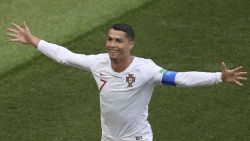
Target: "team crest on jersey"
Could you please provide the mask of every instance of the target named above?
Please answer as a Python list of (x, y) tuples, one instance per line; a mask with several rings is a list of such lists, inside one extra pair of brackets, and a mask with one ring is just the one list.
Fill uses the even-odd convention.
[(128, 84), (127, 88), (128, 87), (133, 87), (133, 83), (135, 83), (135, 79), (134, 74), (128, 74), (127, 78), (126, 76), (126, 81)]

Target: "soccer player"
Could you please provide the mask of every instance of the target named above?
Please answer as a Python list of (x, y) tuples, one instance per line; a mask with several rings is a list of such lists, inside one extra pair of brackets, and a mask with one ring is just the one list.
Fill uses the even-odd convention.
[(153, 141), (153, 136), (150, 125), (147, 120), (148, 114), (148, 107), (155, 85), (167, 85), (187, 87), (210, 85), (216, 84), (222, 82), (231, 82), (243, 86), (242, 81), (247, 79), (245, 76), (248, 72), (241, 72), (242, 66), (236, 68), (232, 70), (228, 70), (225, 64), (222, 61), (222, 71), (213, 73), (205, 72), (176, 72), (166, 70), (155, 64), (152, 60), (136, 57), (131, 55), (131, 50), (134, 46), (134, 32), (131, 26), (122, 23), (113, 25), (108, 32), (106, 42), (107, 53), (103, 53), (95, 55), (76, 54), (61, 46), (49, 43), (32, 35), (28, 27), (24, 22), (23, 27), (13, 23), (11, 28), (7, 28), (7, 33), (10, 37), (9, 41), (19, 42), (32, 45), (37, 48), (37, 50), (59, 63), (79, 68), (91, 72), (96, 82), (100, 92), (100, 105), (101, 115), (102, 141)]

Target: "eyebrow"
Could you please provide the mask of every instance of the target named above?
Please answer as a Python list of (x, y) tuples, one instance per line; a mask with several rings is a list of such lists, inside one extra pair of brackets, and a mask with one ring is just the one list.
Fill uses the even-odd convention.
[(108, 35), (107, 34), (107, 38), (109, 38), (117, 40), (124, 40), (124, 38), (120, 37), (122, 38), (114, 38)]

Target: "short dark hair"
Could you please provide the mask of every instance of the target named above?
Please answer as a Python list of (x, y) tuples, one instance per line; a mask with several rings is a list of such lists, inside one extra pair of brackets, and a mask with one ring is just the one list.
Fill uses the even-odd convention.
[(127, 36), (130, 41), (134, 41), (134, 32), (133, 28), (129, 25), (124, 23), (119, 23), (112, 25), (112, 27), (110, 28), (117, 30), (125, 32)]

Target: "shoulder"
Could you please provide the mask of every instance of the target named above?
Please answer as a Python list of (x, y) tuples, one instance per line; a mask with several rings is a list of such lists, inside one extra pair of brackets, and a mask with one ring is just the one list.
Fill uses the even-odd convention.
[(139, 67), (143, 69), (147, 68), (151, 68), (157, 66), (154, 62), (155, 61), (150, 60), (152, 59), (147, 59), (139, 57), (136, 57), (136, 65), (141, 66)]
[(135, 64), (138, 70), (139, 68), (140, 72), (145, 73), (148, 75), (148, 74), (152, 74), (156, 72), (159, 72), (162, 68), (156, 64), (155, 63), (155, 62), (150, 59), (140, 58), (142, 57), (136, 57), (136, 62)]
[(139, 72), (142, 77), (144, 78), (145, 82), (149, 83), (150, 84), (155, 84), (156, 80), (158, 83), (158, 79), (161, 74), (161, 71), (163, 68), (156, 64), (155, 63), (155, 62), (150, 59), (140, 58), (141, 57), (136, 57), (136, 63), (134, 64), (137, 64), (136, 68)]
[(97, 66), (100, 66), (102, 64), (108, 64), (109, 58), (108, 54), (106, 53), (100, 53), (102, 54), (90, 55), (86, 56), (88, 57), (88, 61), (90, 65), (91, 63), (91, 68), (93, 68)]
[(92, 62), (95, 63), (97, 62), (95, 61), (107, 60), (108, 58), (108, 54), (106, 53), (100, 53), (102, 54), (91, 55), (87, 55), (89, 61), (94, 61), (96, 62)]

